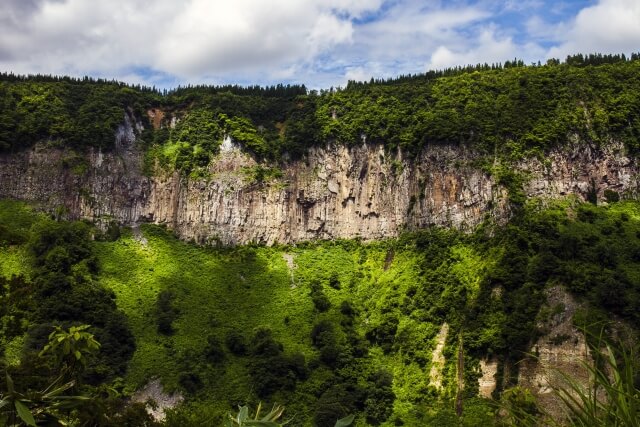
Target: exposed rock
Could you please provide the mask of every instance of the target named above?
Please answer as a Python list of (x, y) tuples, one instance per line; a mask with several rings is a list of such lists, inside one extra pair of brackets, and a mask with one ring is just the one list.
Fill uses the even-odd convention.
[(296, 267), (295, 262), (295, 258), (294, 254), (287, 253), (283, 253), (282, 256), (285, 261), (287, 265), (290, 276), (291, 281), (291, 285), (290, 285), (292, 289), (296, 288), (295, 279), (295, 269)]
[(594, 191), (599, 200), (604, 200), (604, 190), (617, 191), (621, 196), (632, 197), (638, 197), (639, 181), (637, 160), (627, 156), (625, 148), (622, 144), (611, 141), (601, 149), (582, 143), (575, 139), (565, 150), (553, 150), (545, 157), (544, 161), (532, 160), (521, 164), (522, 169), (529, 173), (530, 178), (525, 187), (525, 192), (530, 196), (554, 198), (563, 195), (575, 194), (584, 198), (589, 191)]
[[(407, 159), (401, 152), (392, 157), (379, 145), (362, 145), (351, 147), (332, 144), (310, 149), (304, 159), (289, 162), (282, 166), (284, 177), (267, 183), (256, 183), (249, 178), (246, 170), (257, 165), (255, 161), (226, 138), (219, 153), (209, 166), (210, 178), (193, 180), (175, 173), (160, 173), (150, 178), (142, 173), (143, 153), (134, 140), (140, 124), (127, 114), (122, 126), (118, 129), (115, 149), (107, 153), (91, 148), (83, 158), (87, 165), (86, 170), (78, 171), (68, 167), (65, 159), (78, 155), (68, 150), (49, 148), (41, 144), (30, 150), (0, 157), (0, 196), (30, 201), (50, 212), (64, 213), (68, 218), (84, 218), (98, 222), (115, 220), (127, 226), (146, 221), (169, 225), (181, 237), (203, 243), (241, 244), (251, 242), (266, 243), (292, 243), (312, 239), (359, 238), (370, 240), (397, 236), (403, 230), (435, 226), (450, 226), (466, 230), (474, 227), (490, 215), (500, 223), (510, 216), (506, 190), (473, 163), (479, 156), (467, 147), (458, 145), (429, 146), (416, 158)], [(616, 191), (625, 197), (638, 194), (638, 169), (636, 161), (627, 157), (621, 144), (610, 143), (603, 151), (577, 142), (570, 146), (549, 152), (544, 161), (531, 159), (518, 165), (529, 178), (524, 190), (528, 195), (553, 198), (568, 194), (583, 198), (594, 190), (601, 198), (605, 189)]]
[(178, 393), (172, 394), (168, 394), (164, 392), (162, 385), (159, 379), (155, 379), (151, 381), (144, 387), (136, 392), (131, 398), (132, 402), (147, 404), (146, 405), (147, 412), (157, 421), (163, 421), (165, 418), (165, 413), (167, 409), (173, 409), (184, 400), (183, 396)]
[(135, 240), (141, 244), (142, 246), (146, 246), (148, 245), (148, 241), (141, 232), (139, 224), (136, 223), (131, 226), (132, 233)]
[(431, 367), (429, 377), (430, 386), (431, 385), (438, 389), (442, 389), (442, 377), (445, 364), (445, 360), (443, 352), (449, 330), (449, 326), (445, 321), (436, 337), (436, 346), (432, 354)]
[(491, 398), (493, 393), (496, 388), (497, 384), (496, 379), (496, 375), (498, 371), (498, 361), (490, 359), (481, 359), (480, 362), (481, 376), (479, 379), (479, 396), (486, 398)]
[(560, 286), (547, 289), (547, 302), (542, 310), (547, 313), (548, 317), (541, 319), (540, 327), (546, 330), (545, 334), (535, 342), (530, 351), (535, 357), (528, 358), (520, 363), (518, 384), (531, 390), (538, 398), (539, 404), (554, 417), (564, 417), (563, 409), (559, 400), (552, 392), (554, 387), (565, 385), (563, 374), (582, 384), (586, 384), (589, 377), (584, 363), (591, 360), (590, 353), (583, 334), (573, 325), (573, 317), (579, 306), (571, 295)]

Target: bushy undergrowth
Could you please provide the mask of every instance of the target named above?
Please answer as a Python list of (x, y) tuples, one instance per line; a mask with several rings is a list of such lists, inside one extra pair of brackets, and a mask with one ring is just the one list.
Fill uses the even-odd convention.
[[(3, 268), (2, 290), (3, 346), (15, 353), (15, 342), (25, 333), (21, 318), (33, 323), (36, 313), (75, 313), (73, 306), (55, 298), (36, 304), (42, 292), (51, 292), (95, 306), (98, 314), (109, 322), (78, 312), (82, 320), (110, 332), (121, 320), (103, 289), (111, 290), (133, 333), (136, 348), (124, 378), (124, 390), (132, 391), (158, 376), (167, 389), (184, 392), (188, 402), (168, 417), (168, 425), (196, 425), (203, 420), (220, 420), (239, 404), (284, 403), (292, 425), (332, 425), (339, 418), (356, 413), (356, 425), (490, 425), (495, 418), (486, 401), (477, 398), (478, 359), (491, 355), (513, 369), (537, 333), (536, 320), (547, 285), (563, 284), (598, 313), (613, 313), (636, 327), (640, 276), (640, 206), (634, 202), (618, 202), (604, 208), (567, 201), (541, 209), (530, 201), (507, 227), (468, 235), (436, 229), (370, 244), (348, 241), (307, 243), (292, 247), (266, 247), (246, 246), (229, 249), (199, 247), (179, 241), (163, 227), (142, 226), (145, 242), (124, 231), (116, 241), (87, 239), (91, 229), (83, 224), (56, 223), (32, 213), (32, 223), (9, 228), (25, 233), (21, 241), (0, 247), (0, 264)], [(429, 382), (435, 338), (444, 321), (449, 324), (441, 391)], [(463, 346), (463, 418), (456, 417), (453, 401), (457, 392), (456, 367), (459, 336)], [(11, 218), (27, 208), (9, 203), (0, 216), (3, 225), (11, 225)], [(284, 254), (294, 256), (296, 269), (293, 283)], [(61, 279), (42, 282), (44, 272), (59, 272)], [(33, 257), (32, 263), (15, 262), (17, 252)], [(111, 345), (104, 334), (103, 345)], [(499, 384), (511, 384), (509, 377)]]

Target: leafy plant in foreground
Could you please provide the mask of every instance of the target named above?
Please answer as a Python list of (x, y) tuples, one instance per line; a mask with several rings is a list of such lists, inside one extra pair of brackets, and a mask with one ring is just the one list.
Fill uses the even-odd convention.
[(89, 397), (81, 396), (70, 396), (62, 394), (76, 385), (74, 381), (60, 384), (62, 377), (56, 378), (46, 389), (39, 391), (18, 392), (15, 388), (12, 378), (6, 373), (6, 382), (7, 392), (0, 395), (0, 424), (9, 426), (20, 425), (20, 421), (29, 426), (37, 426), (36, 421), (48, 423), (45, 425), (67, 425), (61, 421), (64, 417), (62, 411), (67, 413), (88, 401)]
[(72, 326), (66, 331), (58, 326), (55, 329), (49, 336), (49, 341), (40, 353), (40, 357), (52, 353), (58, 365), (62, 366), (63, 372), (73, 371), (79, 364), (86, 368), (86, 354), (97, 352), (100, 348), (100, 343), (94, 339), (94, 335), (86, 331), (91, 325), (83, 325), (79, 326)]
[(640, 389), (637, 382), (639, 373), (638, 368), (637, 350), (634, 346), (620, 342), (610, 343), (605, 341), (601, 332), (592, 346), (592, 351), (594, 355), (594, 363), (583, 362), (582, 364), (589, 374), (590, 380), (588, 384), (584, 385), (567, 374), (560, 371), (561, 377), (567, 385), (554, 389), (555, 393), (565, 405), (572, 426), (640, 426)]
[(228, 414), (228, 417), (225, 421), (224, 427), (261, 426), (280, 426), (286, 424), (276, 422), (282, 415), (284, 411), (284, 407), (276, 404), (271, 411), (260, 419), (260, 413), (262, 408), (260, 403), (253, 418), (250, 418), (248, 406), (241, 406), (237, 415)]
[(75, 380), (64, 382), (79, 369), (86, 366), (86, 356), (99, 350), (100, 346), (92, 334), (85, 331), (91, 326), (85, 325), (70, 328), (66, 331), (58, 326), (49, 336), (49, 341), (40, 353), (41, 357), (51, 354), (60, 370), (60, 375), (41, 391), (30, 391), (18, 392), (10, 375), (6, 372), (6, 393), (0, 395), (0, 425), (20, 425), (20, 421), (29, 426), (37, 426), (36, 422), (48, 425), (68, 425), (62, 420), (69, 417), (69, 413), (89, 401), (90, 397), (69, 395), (63, 394), (67, 391), (73, 389), (76, 384)]
[(601, 331), (599, 335), (585, 331), (593, 356), (593, 362), (582, 361), (581, 365), (588, 373), (589, 379), (586, 385), (566, 372), (555, 370), (563, 385), (552, 385), (554, 395), (564, 404), (565, 419), (557, 420), (536, 402), (535, 398), (527, 391), (518, 387), (505, 391), (502, 400), (498, 405), (500, 411), (505, 417), (506, 425), (529, 426), (539, 425), (543, 420), (546, 425), (561, 426), (590, 427), (594, 426), (633, 427), (640, 426), (640, 389), (637, 382), (640, 374), (638, 370), (637, 348), (635, 344), (628, 344), (621, 341), (609, 342)]
[[(253, 418), (250, 418), (248, 406), (241, 406), (237, 415), (228, 414), (228, 417), (225, 421), (224, 427), (237, 427), (252, 426), (275, 427), (283, 426), (289, 422), (287, 421), (280, 423), (276, 421), (281, 418), (284, 411), (284, 407), (280, 405), (275, 405), (271, 411), (266, 415), (260, 419), (261, 406), (260, 402)], [(354, 419), (354, 415), (350, 415), (341, 419), (337, 420), (334, 427), (346, 427), (350, 426)]]

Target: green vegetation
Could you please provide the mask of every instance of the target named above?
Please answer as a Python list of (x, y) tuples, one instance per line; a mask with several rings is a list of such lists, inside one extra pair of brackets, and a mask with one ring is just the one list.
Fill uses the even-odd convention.
[[(18, 350), (18, 361), (7, 367), (23, 388), (40, 387), (48, 377), (46, 364), (33, 371), (34, 350), (43, 346), (54, 325), (91, 323), (101, 352), (90, 356), (79, 380), (88, 391), (99, 384), (115, 384), (126, 395), (158, 376), (167, 390), (184, 393), (188, 401), (168, 414), (166, 425), (197, 425), (215, 420), (220, 423), (238, 405), (282, 402), (291, 425), (330, 425), (350, 414), (356, 415), (355, 425), (490, 425), (496, 422), (490, 402), (477, 398), (478, 360), (492, 354), (511, 374), (498, 387), (514, 384), (518, 364), (538, 332), (536, 322), (546, 286), (562, 284), (587, 304), (589, 320), (614, 314), (637, 329), (640, 285), (640, 204), (620, 201), (603, 207), (564, 201), (542, 209), (530, 200), (506, 228), (481, 228), (473, 235), (435, 229), (367, 245), (352, 241), (307, 243), (292, 247), (241, 247), (230, 249), (201, 248), (180, 241), (162, 227), (143, 225), (144, 243), (126, 231), (116, 240), (88, 238), (97, 231), (82, 223), (56, 223), (18, 203), (3, 202), (0, 216), (4, 228), (17, 231), (21, 237), (0, 247), (0, 265), (14, 265), (15, 254), (21, 251), (30, 261), (2, 271), (2, 348), (7, 358)], [(438, 389), (429, 381), (436, 335), (445, 321), (450, 326), (443, 353), (446, 361), (441, 374), (443, 389)], [(462, 363), (462, 419), (456, 415), (454, 401), (458, 393), (456, 364)], [(293, 281), (283, 254), (294, 256), (296, 268)], [(25, 381), (24, 371), (40, 372), (33, 380)], [(465, 354), (457, 362), (460, 336)], [(92, 309), (75, 310), (75, 301)], [(114, 377), (124, 374), (124, 384)], [(108, 294), (114, 295), (117, 312)]]
[(590, 380), (585, 386), (564, 373), (563, 377), (567, 386), (557, 388), (556, 392), (567, 408), (572, 425), (583, 427), (597, 425), (624, 426), (635, 427), (640, 426), (640, 386), (638, 385), (639, 363), (637, 356), (638, 347), (636, 343), (631, 344), (618, 341), (613, 343), (602, 334), (596, 337), (590, 336), (591, 350), (595, 357), (594, 364), (584, 363), (584, 368), (588, 372)]
[[(187, 401), (168, 413), (164, 426), (199, 426), (226, 422), (250, 424), (248, 405), (284, 404), (289, 425), (331, 426), (353, 414), (355, 425), (497, 425), (493, 404), (477, 397), (480, 360), (489, 356), (499, 361), (497, 394), (522, 417), (542, 416), (532, 397), (516, 386), (519, 362), (541, 332), (539, 322), (548, 286), (563, 286), (586, 305), (575, 320), (615, 318), (638, 330), (640, 323), (640, 202), (626, 201), (616, 191), (605, 191), (606, 206), (596, 206), (595, 190), (586, 204), (570, 199), (555, 202), (527, 200), (522, 188), (527, 177), (510, 167), (516, 160), (543, 153), (576, 137), (600, 146), (618, 139), (632, 155), (640, 148), (640, 57), (592, 56), (527, 66), (516, 60), (501, 66), (478, 66), (368, 83), (350, 83), (345, 89), (314, 92), (301, 86), (251, 87), (186, 87), (168, 93), (111, 82), (63, 78), (0, 76), (0, 151), (13, 152), (41, 143), (68, 149), (62, 164), (74, 175), (87, 173), (83, 149), (114, 149), (114, 132), (128, 114), (145, 127), (136, 131), (146, 155), (146, 173), (179, 171), (190, 178), (207, 178), (209, 165), (227, 136), (259, 161), (243, 173), (256, 185), (283, 177), (279, 162), (304, 155), (308, 148), (329, 142), (351, 145), (373, 143), (415, 154), (433, 144), (467, 144), (483, 156), (477, 162), (508, 190), (514, 216), (503, 228), (487, 223), (470, 234), (433, 228), (378, 242), (343, 241), (307, 242), (291, 247), (200, 247), (180, 241), (163, 226), (142, 225), (143, 240), (112, 222), (104, 232), (84, 222), (59, 222), (20, 203), (0, 200), (0, 365), (9, 378), (0, 391), (12, 421), (31, 423), (29, 395), (44, 397), (49, 386), (92, 398), (64, 414), (73, 425), (160, 425), (148, 417), (142, 405), (125, 405), (125, 398), (157, 376), (167, 391), (183, 393)], [(592, 372), (624, 407), (610, 416), (631, 414), (628, 381), (605, 385), (600, 367), (626, 369), (628, 356), (622, 351), (617, 358), (601, 359)], [(440, 344), (445, 363), (433, 361), (440, 330), (449, 332)], [(278, 406), (264, 422), (277, 422), (282, 412)], [(580, 418), (566, 391), (565, 400), (576, 419)], [(559, 334), (550, 340), (559, 344), (569, 337)], [(595, 405), (593, 412), (601, 415), (609, 409)], [(240, 406), (237, 417), (226, 416)]]
[[(42, 215), (34, 214), (23, 204), (3, 202), (2, 219), (5, 229), (14, 231), (13, 238), (1, 247), (3, 264), (18, 254), (20, 262), (3, 271), (0, 277), (0, 311), (1, 321), (0, 349), (9, 351), (7, 363), (2, 363), (21, 389), (42, 389), (57, 376), (61, 369), (64, 375), (73, 372), (69, 379), (88, 387), (99, 385), (125, 372), (127, 363), (135, 347), (134, 338), (129, 330), (127, 319), (116, 307), (113, 294), (98, 284), (99, 265), (93, 253), (92, 228), (86, 224), (56, 222)], [(90, 349), (97, 349), (93, 336), (101, 343), (102, 351), (85, 361), (78, 358), (85, 350), (72, 343), (79, 340)], [(56, 338), (56, 343), (46, 346), (42, 356), (61, 348), (65, 360), (50, 360), (46, 357), (39, 357), (39, 351), (47, 344), (48, 338)], [(73, 340), (68, 341), (59, 327), (71, 328)], [(75, 327), (80, 324), (92, 324), (91, 330)], [(75, 364), (82, 362), (83, 369), (76, 369)]]
[(97, 147), (102, 148), (109, 148), (113, 146), (115, 129), (124, 121), (125, 111), (129, 110), (144, 121), (146, 116), (144, 107), (153, 104), (157, 96), (147, 89), (129, 87), (121, 83), (101, 81), (96, 81), (89, 79), (78, 80), (67, 78), (60, 79), (35, 77), (25, 79), (3, 73), (0, 77), (0, 151), (13, 151), (23, 149), (41, 141), (56, 145), (77, 148)]
[[(366, 142), (384, 144), (388, 151), (400, 149), (416, 154), (426, 146), (437, 144), (470, 144), (479, 152), (509, 162), (529, 155), (541, 155), (550, 148), (565, 143), (574, 136), (595, 144), (605, 144), (612, 138), (624, 142), (630, 151), (637, 151), (640, 128), (640, 55), (634, 54), (630, 59), (616, 55), (569, 56), (564, 63), (552, 59), (545, 64), (526, 66), (520, 61), (460, 68), (367, 83), (350, 82), (345, 89), (308, 92), (304, 86), (278, 86), (265, 88), (228, 86), (216, 87), (199, 86), (182, 88), (162, 93), (153, 89), (128, 86), (114, 82), (36, 76), (27, 78), (6, 74), (0, 75), (0, 150), (21, 150), (40, 141), (74, 148), (99, 147), (109, 150), (113, 145), (113, 134), (127, 112), (132, 113), (146, 129), (138, 134), (148, 151), (151, 165), (156, 157), (161, 165), (199, 176), (206, 175), (206, 166), (226, 135), (260, 160), (274, 162), (303, 155), (309, 147), (333, 141), (348, 145)], [(148, 109), (156, 109), (164, 115), (153, 127), (147, 114)]]

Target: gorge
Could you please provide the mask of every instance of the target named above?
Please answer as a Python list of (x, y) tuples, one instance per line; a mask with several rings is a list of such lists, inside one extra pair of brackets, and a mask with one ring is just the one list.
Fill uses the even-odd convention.
[[(241, 405), (283, 404), (293, 426), (334, 426), (337, 419), (354, 415), (354, 425), (519, 425), (507, 410), (542, 420), (566, 416), (558, 394), (557, 369), (588, 385), (586, 370), (603, 347), (594, 334), (619, 339), (627, 330), (633, 344), (640, 326), (640, 56), (593, 56), (529, 66), (517, 61), (500, 66), (481, 65), (367, 83), (352, 82), (340, 90), (311, 91), (303, 86), (246, 87), (234, 86), (183, 87), (167, 92), (101, 80), (3, 74), (0, 82), (0, 365), (23, 390), (35, 390), (61, 373), (96, 403), (53, 414), (77, 424), (194, 426), (220, 424)], [(87, 364), (72, 363), (40, 352), (55, 333), (74, 338), (71, 328), (81, 327), (101, 344), (100, 350), (73, 354)], [(30, 411), (45, 420), (40, 404), (27, 401)]]

